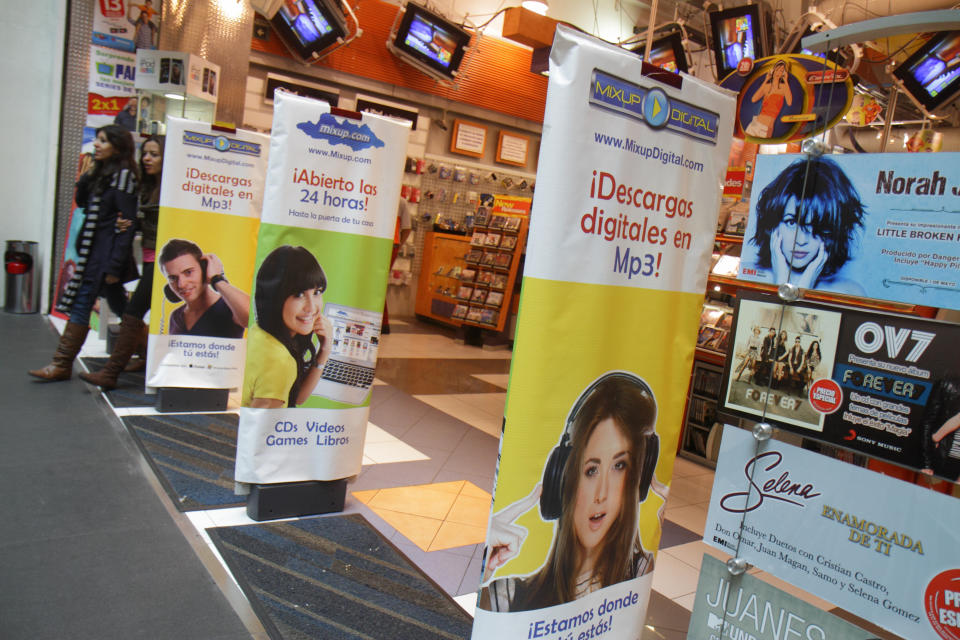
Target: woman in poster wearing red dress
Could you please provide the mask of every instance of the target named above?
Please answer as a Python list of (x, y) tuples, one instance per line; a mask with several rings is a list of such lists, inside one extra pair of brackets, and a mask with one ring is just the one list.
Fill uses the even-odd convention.
[(784, 105), (792, 106), (793, 96), (789, 86), (788, 75), (788, 64), (786, 60), (778, 60), (767, 74), (761, 85), (754, 93), (751, 98), (752, 103), (762, 100), (760, 111), (758, 115), (754, 117), (744, 131), (748, 135), (757, 138), (771, 138), (777, 120)]

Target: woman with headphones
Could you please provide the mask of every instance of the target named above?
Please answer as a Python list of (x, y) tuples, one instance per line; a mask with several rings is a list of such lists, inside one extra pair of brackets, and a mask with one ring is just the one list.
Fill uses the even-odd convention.
[[(654, 430), (657, 414), (656, 401), (648, 385), (632, 373), (617, 371), (604, 374), (583, 392), (571, 410), (560, 443), (549, 456), (542, 481), (529, 496), (493, 515), (491, 524), (479, 607), (496, 612), (532, 610), (571, 601), (597, 590), (653, 571), (653, 555), (642, 548), (638, 530), (639, 506), (647, 496), (659, 454), (659, 439)], [(543, 566), (531, 576), (501, 578), (488, 582), (494, 571), (518, 554), (527, 531), (512, 522), (539, 502), (541, 515), (546, 520), (558, 519), (553, 545)]]

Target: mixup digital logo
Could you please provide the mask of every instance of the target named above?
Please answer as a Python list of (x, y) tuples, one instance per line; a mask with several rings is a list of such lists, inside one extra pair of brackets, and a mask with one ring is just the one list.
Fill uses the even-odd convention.
[(231, 139), (225, 136), (216, 136), (204, 133), (189, 131), (185, 131), (183, 135), (183, 143), (186, 145), (195, 146), (212, 149), (222, 153), (230, 152), (259, 157), (261, 150), (261, 144), (235, 139)]
[(591, 76), (590, 103), (645, 122), (653, 129), (665, 128), (681, 134), (715, 144), (718, 134), (719, 115), (669, 96), (659, 87), (643, 87), (594, 69)]

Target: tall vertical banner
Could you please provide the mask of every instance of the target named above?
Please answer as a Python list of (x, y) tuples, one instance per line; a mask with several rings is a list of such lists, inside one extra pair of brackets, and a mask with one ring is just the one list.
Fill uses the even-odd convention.
[(476, 640), (599, 638), (638, 638), (643, 628), (664, 505), (691, 367), (736, 106), (732, 94), (687, 76), (680, 77), (643, 64), (633, 54), (560, 26), (552, 48), (550, 80), (518, 324), (493, 510), (487, 537), (484, 568), (472, 636)]
[(150, 388), (169, 387), (235, 389), (241, 386), (245, 351), (244, 337), (250, 306), (249, 286), (252, 281), (256, 238), (263, 199), (269, 136), (242, 130), (227, 134), (216, 131), (207, 123), (170, 117), (167, 123), (153, 287), (146, 386)]
[(334, 480), (359, 473), (375, 365), (410, 124), (371, 114), (335, 115), (327, 103), (279, 92), (275, 94), (269, 169), (257, 251), (247, 359), (241, 404), (235, 479), (244, 483), (275, 483), (308, 480)]

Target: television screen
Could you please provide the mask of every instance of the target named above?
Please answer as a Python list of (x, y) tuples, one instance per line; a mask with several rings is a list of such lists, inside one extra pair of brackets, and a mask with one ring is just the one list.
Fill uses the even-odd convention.
[(453, 77), (459, 68), (465, 48), (469, 44), (471, 37), (470, 33), (454, 24), (416, 4), (408, 3), (393, 43), (394, 48), (448, 77)]
[(284, 0), (279, 10), (271, 21), (274, 29), (291, 50), (302, 58), (309, 60), (346, 35), (346, 22), (337, 0)]
[(937, 108), (960, 89), (960, 31), (938, 33), (893, 71), (912, 96), (929, 110)]
[(765, 27), (761, 7), (758, 3), (710, 13), (714, 54), (717, 66), (718, 79), (722, 79), (737, 68), (738, 64), (745, 58), (756, 59), (765, 56)]
[[(683, 45), (683, 35), (679, 32), (675, 32), (655, 40), (652, 42), (649, 62), (666, 70), (675, 73), (688, 71), (687, 59)], [(643, 44), (631, 50), (641, 56), (645, 55), (646, 45)]]

